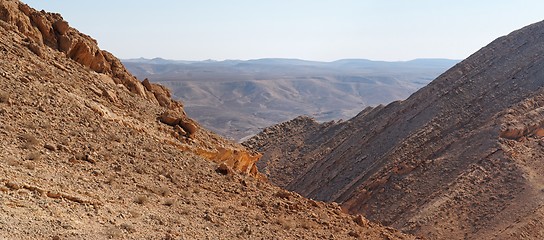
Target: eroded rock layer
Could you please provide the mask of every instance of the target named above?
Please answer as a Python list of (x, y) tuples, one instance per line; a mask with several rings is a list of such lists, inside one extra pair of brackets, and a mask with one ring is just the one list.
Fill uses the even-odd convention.
[[(286, 162), (295, 162), (301, 159), (312, 159), (304, 163), (304, 168), (293, 171), (297, 175), (269, 175), (270, 179), (292, 179), (284, 184), (289, 189), (315, 199), (340, 202), (346, 211), (363, 214), (372, 220), (433, 239), (512, 239), (519, 238), (540, 239), (544, 237), (539, 219), (542, 215), (544, 185), (541, 180), (544, 152), (541, 142), (544, 118), (542, 114), (544, 87), (544, 22), (539, 22), (497, 39), (452, 68), (406, 100), (364, 111), (349, 121), (329, 126), (312, 127), (309, 133), (303, 131), (299, 134), (304, 141), (303, 148), (290, 148), (290, 140), (281, 138), (286, 134), (271, 134), (266, 130), (248, 143), (264, 153), (263, 164), (279, 158)], [(269, 174), (277, 172), (274, 165), (263, 166)], [(256, 138), (275, 140), (262, 142)]]

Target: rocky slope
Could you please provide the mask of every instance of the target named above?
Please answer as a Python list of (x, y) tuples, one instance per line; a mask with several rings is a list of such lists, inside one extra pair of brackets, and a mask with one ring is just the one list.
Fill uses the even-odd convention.
[(353, 239), (358, 238), (393, 239), (412, 238), (396, 231), (341, 212), (338, 205), (313, 201), (271, 185), (261, 180), (255, 166), (259, 156), (202, 128), (184, 114), (181, 103), (171, 100), (168, 91), (161, 86), (139, 81), (127, 72), (114, 56), (98, 48), (96, 41), (72, 28), (57, 14), (39, 12), (16, 0), (0, 0), (0, 213), (0, 238), (13, 239), (192, 239)]
[[(346, 211), (363, 214), (372, 220), (432, 239), (542, 239), (544, 235), (541, 220), (544, 201), (544, 184), (542, 175), (544, 150), (541, 138), (544, 134), (543, 126), (544, 82), (544, 22), (539, 22), (497, 39), (448, 71), (404, 101), (367, 109), (349, 121), (325, 126), (311, 124), (310, 133), (300, 130), (305, 123), (294, 127), (294, 131), (277, 126), (248, 141), (246, 145), (264, 152), (263, 163), (275, 163), (264, 166), (271, 179), (305, 196), (321, 200), (340, 202)], [(295, 170), (279, 171), (277, 162), (294, 162)], [(289, 135), (300, 136), (295, 145)], [(301, 159), (304, 164), (297, 164)]]
[[(92, 71), (104, 84), (117, 85), (128, 91), (164, 108), (159, 118), (162, 122), (172, 127), (171, 134), (186, 144), (185, 148), (211, 159), (221, 162), (230, 159), (227, 163), (230, 167), (239, 169), (256, 175), (257, 171), (254, 164), (259, 158), (258, 154), (251, 153), (239, 146), (226, 141), (220, 141), (216, 135), (206, 131), (198, 131), (199, 125), (187, 116), (181, 103), (172, 100), (168, 89), (148, 81), (140, 82), (126, 70), (119, 60), (110, 53), (99, 49), (96, 40), (79, 32), (68, 25), (59, 14), (55, 14), (37, 11), (24, 4), (20, 4), (16, 1), (3, 1), (0, 7), (0, 17), (2, 26), (5, 30), (17, 31), (22, 38), (20, 43), (43, 60), (50, 61), (51, 59), (47, 54), (53, 51), (57, 55), (52, 58), (56, 60), (62, 57), (71, 59)], [(92, 92), (114, 104), (119, 104), (119, 100), (115, 89), (104, 86), (87, 86)], [(109, 119), (122, 122), (131, 125), (135, 124), (122, 118), (100, 104), (90, 104), (94, 111)], [(60, 63), (53, 61), (51, 63), (60, 70), (73, 72)], [(38, 72), (34, 74), (42, 78), (42, 73)], [(208, 143), (217, 145), (209, 146)], [(146, 127), (136, 126), (140, 128)]]
[(302, 116), (289, 121), (266, 128), (263, 132), (251, 138), (250, 140), (243, 143), (246, 147), (260, 151), (265, 153), (261, 159), (257, 163), (259, 170), (267, 176), (271, 182), (281, 187), (286, 187), (293, 181), (296, 176), (299, 176), (305, 172), (305, 168), (313, 164), (315, 156), (321, 156), (324, 150), (313, 146), (325, 144), (327, 140), (334, 136), (335, 130), (339, 130), (338, 125), (333, 122), (319, 124), (315, 119), (306, 116)]

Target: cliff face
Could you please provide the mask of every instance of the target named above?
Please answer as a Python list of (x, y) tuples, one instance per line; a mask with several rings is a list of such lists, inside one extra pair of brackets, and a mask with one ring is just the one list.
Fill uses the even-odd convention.
[[(0, 24), (6, 30), (16, 32), (22, 39), (22, 44), (39, 57), (45, 60), (67, 58), (73, 60), (97, 74), (104, 83), (115, 84), (122, 86), (132, 93), (144, 98), (152, 103), (164, 108), (162, 113), (157, 114), (162, 122), (171, 126), (171, 135), (177, 138), (185, 150), (192, 151), (216, 162), (225, 162), (229, 167), (257, 177), (258, 173), (255, 163), (261, 155), (249, 152), (239, 145), (223, 140), (206, 130), (198, 131), (201, 127), (186, 115), (180, 102), (171, 99), (170, 91), (161, 85), (150, 83), (147, 79), (141, 82), (128, 72), (119, 60), (110, 53), (99, 48), (96, 40), (69, 26), (60, 14), (50, 13), (43, 11), (37, 11), (18, 1), (0, 1)], [(118, 100), (113, 90), (104, 88), (95, 90), (100, 94), (105, 96), (114, 103)], [(51, 51), (60, 53), (51, 56)]]
[(58, 14), (39, 12), (31, 8), (25, 4), (21, 4), (16, 1), (3, 1), (0, 5), (0, 19), (6, 23), (12, 25), (8, 28), (16, 29), (26, 38), (24, 39), (29, 49), (39, 56), (43, 56), (43, 51), (46, 51), (45, 47), (60, 51), (66, 56), (96, 72), (108, 75), (118, 84), (122, 84), (132, 92), (144, 97), (149, 98), (152, 96), (136, 78), (129, 74), (119, 60), (110, 53), (99, 49), (97, 42), (89, 36), (83, 34), (73, 28)]
[[(335, 132), (325, 140), (307, 141), (304, 158), (314, 161), (287, 184), (287, 188), (316, 199), (340, 202), (346, 211), (364, 214), (369, 218), (400, 229), (432, 238), (517, 238), (521, 236), (536, 239), (542, 239), (541, 224), (534, 221), (542, 216), (542, 183), (538, 171), (543, 167), (541, 142), (543, 117), (541, 113), (544, 79), (544, 22), (539, 22), (497, 39), (448, 71), (406, 100), (364, 111), (352, 119), (333, 128), (315, 129), (322, 133)], [(285, 150), (280, 157), (294, 161), (302, 156), (293, 151)], [(286, 149), (276, 145), (264, 147), (264, 162), (268, 162), (269, 148)], [(304, 133), (311, 136), (317, 133)]]

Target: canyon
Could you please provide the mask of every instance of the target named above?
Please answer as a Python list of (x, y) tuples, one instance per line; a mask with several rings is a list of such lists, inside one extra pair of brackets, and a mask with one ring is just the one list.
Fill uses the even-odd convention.
[(71, 27), (59, 14), (36, 10), (17, 0), (0, 0), (0, 238), (7, 239), (415, 239), (415, 237), (369, 221), (361, 215), (351, 215), (344, 213), (338, 204), (311, 200), (268, 183), (254, 165), (261, 155), (209, 131), (187, 115), (181, 102), (172, 99), (168, 88), (146, 81), (141, 81), (129, 73), (115, 56), (99, 48), (96, 40)]
[[(193, 118), (185, 104), (175, 99), (179, 92), (150, 79), (135, 76), (112, 54), (99, 48), (96, 40), (72, 27), (60, 14), (36, 10), (18, 0), (0, 0), (0, 213), (0, 238), (13, 239), (473, 239), (544, 239), (544, 177), (544, 25), (544, 21), (532, 24), (497, 39), (454, 66), (405, 99), (384, 105), (377, 102), (343, 120), (320, 119), (317, 115), (300, 117), (268, 127), (241, 144), (218, 135)], [(146, 64), (145, 72), (157, 67)], [(266, 59), (267, 65), (279, 59)], [(233, 138), (242, 139), (248, 131)]]

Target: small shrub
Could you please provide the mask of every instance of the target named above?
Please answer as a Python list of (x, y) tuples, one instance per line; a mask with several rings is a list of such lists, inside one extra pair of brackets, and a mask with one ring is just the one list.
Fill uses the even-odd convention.
[(178, 178), (176, 174), (174, 174), (168, 177), (169, 176), (167, 176), (173, 184), (178, 185), (182, 183), (179, 177)]
[(188, 209), (185, 209), (181, 210), (180, 214), (185, 215), (190, 215), (191, 213), (192, 212)]
[(175, 240), (175, 238), (170, 234), (168, 233), (161, 239), (166, 240)]
[(148, 200), (147, 196), (143, 195), (138, 195), (140, 196), (137, 196), (134, 200), (135, 203), (143, 205), (144, 204), (148, 202)]
[(32, 135), (28, 134), (23, 134), (22, 136), (21, 134), (21, 138), (24, 142), (23, 146), (23, 149), (30, 149), (34, 147), (39, 143), (37, 139)]
[(122, 230), (114, 226), (109, 228), (106, 231), (106, 236), (111, 239), (114, 239), (122, 237), (123, 233)]
[(350, 236), (351, 236), (355, 238), (359, 238), (360, 236), (361, 235), (357, 232), (355, 231), (351, 231), (347, 234)]
[(170, 190), (168, 188), (164, 187), (159, 187), (157, 190), (158, 194), (159, 194), (164, 197), (168, 196), (170, 194)]
[(129, 212), (132, 218), (138, 218), (142, 216), (142, 213), (139, 211), (134, 210), (130, 210)]
[(145, 174), (147, 173), (143, 167), (139, 166), (135, 166), (135, 172), (139, 174)]
[(9, 94), (3, 91), (0, 91), (0, 103), (8, 103), (10, 99), (10, 98)]
[(163, 205), (167, 206), (171, 206), (174, 205), (175, 201), (174, 199), (168, 198), (170, 199), (166, 199), (163, 203)]
[(23, 127), (27, 128), (25, 129), (35, 130), (39, 127), (37, 126), (35, 121), (26, 121), (22, 123)]
[(191, 193), (190, 192), (186, 190), (182, 190), (180, 193), (180, 194), (183, 198), (187, 198), (191, 197)]
[(35, 164), (31, 162), (25, 162), (23, 165), (24, 167), (30, 170), (35, 170)]
[(136, 229), (132, 224), (128, 223), (124, 223), (120, 225), (120, 228), (125, 230), (130, 233), (132, 233), (136, 232)]
[(7, 181), (9, 182), (5, 183), (5, 186), (8, 188), (12, 190), (17, 190), (21, 189), (22, 186), (19, 184), (15, 182)]
[(283, 227), (285, 229), (291, 229), (295, 227), (296, 225), (294, 221), (292, 220), (281, 217), (277, 219), (276, 223)]
[(8, 165), (13, 167), (16, 166), (20, 165), (19, 161), (13, 158), (8, 158), (6, 161), (6, 162)]
[(44, 129), (48, 130), (52, 128), (52, 126), (50, 122), (48, 121), (42, 121), (40, 125), (42, 129)]
[(309, 230), (312, 229), (316, 228), (316, 223), (310, 220), (306, 219), (301, 219), (299, 223), (299, 225), (301, 228)]
[(255, 213), (254, 219), (260, 222), (261, 221), (263, 221), (265, 219), (263, 214), (257, 213), (256, 215)]
[(277, 191), (274, 195), (276, 197), (284, 199), (289, 199), (291, 197), (291, 193), (285, 190), (281, 190)]
[(31, 153), (27, 156), (28, 161), (29, 160), (37, 161), (41, 159), (41, 153), (39, 152), (33, 152)]
[(114, 175), (110, 175), (106, 178), (105, 183), (110, 184), (112, 184), (114, 182), (115, 178), (115, 177)]

